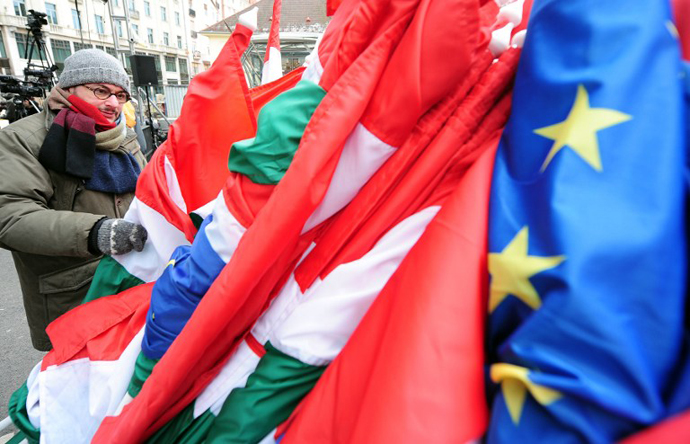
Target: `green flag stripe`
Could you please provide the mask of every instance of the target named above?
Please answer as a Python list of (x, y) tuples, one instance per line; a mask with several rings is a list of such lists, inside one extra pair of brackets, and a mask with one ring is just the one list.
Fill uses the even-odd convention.
[(245, 387), (233, 390), (226, 400), (209, 433), (206, 443), (257, 443), (287, 418), (305, 395), (311, 390), (325, 370), (325, 366), (318, 367), (305, 364), (300, 361), (277, 350), (269, 343), (265, 345), (266, 353), (261, 359), (255, 371), (249, 377)]
[(188, 406), (179, 414), (160, 429), (151, 437), (145, 442), (148, 444), (164, 444), (177, 443), (194, 444), (203, 443), (216, 417), (208, 410), (198, 417), (193, 419), (194, 404), (193, 403)]
[(140, 352), (135, 362), (134, 371), (127, 390), (128, 394), (133, 398), (137, 396), (141, 389), (145, 381), (152, 372), (155, 365), (159, 360), (146, 357), (142, 352)]
[(265, 346), (266, 352), (244, 387), (233, 390), (225, 401), (217, 418), (208, 410), (198, 417), (193, 419), (194, 404), (190, 405), (149, 439), (148, 444), (156, 444), (182, 442), (186, 444), (237, 443), (257, 443), (271, 432), (275, 427), (287, 419), (299, 402), (314, 386), (326, 368), (308, 365), (276, 349), (268, 342)]
[(28, 393), (28, 388), (26, 382), (17, 390), (13, 393), (10, 399), (8, 408), (10, 416), (15, 426), (23, 433), (30, 444), (39, 444), (40, 432), (31, 423), (29, 419), (26, 404)]
[(263, 107), (258, 116), (258, 130), (256, 137), (234, 143), (229, 156), (229, 169), (244, 175), (257, 184), (277, 184), (282, 178), (291, 163), (300, 141), (305, 128), (312, 115), (326, 93), (324, 89), (310, 81), (300, 81), (295, 87), (282, 93)]
[(123, 266), (110, 256), (104, 256), (99, 264), (89, 289), (82, 303), (86, 303), (104, 296), (113, 295), (125, 290), (144, 283), (144, 281), (130, 274)]

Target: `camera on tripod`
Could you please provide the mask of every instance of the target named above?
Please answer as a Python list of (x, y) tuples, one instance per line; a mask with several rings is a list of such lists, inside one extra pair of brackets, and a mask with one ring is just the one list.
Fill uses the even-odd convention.
[(45, 90), (41, 85), (34, 82), (25, 82), (8, 75), (0, 75), (0, 92), (17, 94), (25, 98), (36, 97), (43, 97)]
[(37, 83), (49, 83), (53, 77), (53, 73), (57, 70), (57, 66), (53, 65), (53, 66), (49, 68), (37, 69), (32, 69), (28, 67), (23, 70), (25, 77), (35, 77)]
[(30, 9), (27, 17), (27, 28), (32, 31), (33, 35), (42, 34), (42, 25), (48, 25), (47, 14)]

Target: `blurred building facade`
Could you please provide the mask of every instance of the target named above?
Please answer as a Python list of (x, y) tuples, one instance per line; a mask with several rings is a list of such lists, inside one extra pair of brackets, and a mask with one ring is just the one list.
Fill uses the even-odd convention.
[(252, 0), (107, 0), (111, 3), (98, 0), (0, 0), (0, 72), (22, 78), (31, 52), (33, 62), (39, 62), (34, 37), (27, 27), (27, 22), (34, 21), (28, 16), (30, 9), (45, 14), (46, 24), (41, 27), (47, 57), (60, 68), (67, 57), (79, 49), (95, 47), (119, 56), (131, 73), (131, 68), (128, 57), (131, 53), (155, 56), (158, 84), (186, 84), (193, 75), (208, 68), (214, 59), (210, 39), (199, 32), (221, 19), (249, 6)]
[[(282, 65), (284, 74), (302, 65), (306, 57), (312, 50), (318, 38), (324, 31), (329, 19), (326, 15), (326, 0), (283, 0), (280, 22), (280, 36)], [(259, 0), (213, 24), (199, 32), (209, 40), (208, 49), (213, 60), (230, 37), (240, 15), (254, 7), (258, 7), (257, 29), (252, 38), (252, 43), (243, 57), (243, 63), (250, 86), (256, 86), (260, 80), (261, 71), (272, 20), (273, 0)]]

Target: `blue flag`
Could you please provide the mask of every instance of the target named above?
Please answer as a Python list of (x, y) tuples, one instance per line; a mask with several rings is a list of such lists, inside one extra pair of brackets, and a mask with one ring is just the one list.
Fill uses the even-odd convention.
[(667, 1), (535, 0), (514, 90), (513, 112), (500, 144), (495, 165), (490, 214), (488, 267), (491, 275), (488, 330), (489, 387), (492, 416), (487, 442), (614, 442), (690, 406), (688, 391), (678, 392), (689, 383), (686, 320), (687, 243), (686, 238), (686, 110), (679, 45)]

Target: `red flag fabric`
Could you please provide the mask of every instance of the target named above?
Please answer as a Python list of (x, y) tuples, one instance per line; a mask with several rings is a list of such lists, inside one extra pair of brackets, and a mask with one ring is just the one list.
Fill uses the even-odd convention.
[[(227, 177), (227, 164), (217, 159), (227, 159), (232, 143), (252, 137), (256, 129), (256, 121), (234, 39), (229, 39), (210, 69), (196, 76), (187, 93), (181, 115), (170, 129), (167, 143), (171, 145), (170, 150), (174, 152), (170, 159), (177, 174), (182, 194), (187, 207), (191, 211), (207, 203), (217, 196)], [(199, 116), (204, 116), (204, 125), (199, 125)], [(228, 99), (234, 103), (229, 107)]]
[[(365, 113), (383, 115), (367, 108), (394, 51), (400, 46), (406, 30), (417, 12), (416, 24), (437, 15), (436, 25), (425, 30), (414, 27), (417, 38), (448, 38), (448, 33), (460, 35), (473, 32), (471, 25), (477, 26), (477, 8), (475, 2), (458, 0), (450, 10), (465, 17), (459, 22), (471, 24), (466, 30), (458, 28), (457, 21), (445, 20), (448, 11), (427, 5), (431, 0), (423, 0), (424, 7), (400, 0), (381, 8), (381, 2), (353, 2), (352, 13), (339, 23), (348, 23), (348, 39), (344, 39), (336, 26), (334, 39), (339, 42), (327, 58), (318, 53), (325, 69), (320, 85), (328, 91), (306, 129), (291, 166), (254, 222), (244, 235), (230, 261), (201, 301), (194, 314), (158, 364), (137, 397), (115, 418), (105, 418), (93, 442), (110, 442), (114, 439), (135, 442), (151, 434), (188, 404), (215, 375), (223, 363), (223, 358), (233, 351), (246, 332), (270, 301), (271, 291), (293, 259), (300, 233), (306, 221), (325, 195), (346, 138)], [(454, 59), (465, 63), (453, 63), (451, 67), (459, 80), (466, 73), (471, 55), (462, 52), (467, 49), (461, 45)], [(422, 95), (414, 101), (423, 104), (428, 103), (426, 94), (442, 95), (439, 87), (424, 83), (409, 88), (421, 88)], [(400, 130), (410, 132), (415, 120), (403, 120)], [(420, 53), (408, 54), (419, 63)], [(323, 41), (328, 44), (330, 24)], [(362, 39), (349, 39), (350, 35), (363, 35)], [(416, 47), (412, 41), (404, 47)], [(441, 63), (443, 58), (431, 62)], [(336, 70), (340, 75), (331, 75)]]
[(281, 14), (282, 0), (274, 0), (271, 25), (265, 53), (264, 64), (262, 71), (261, 83), (265, 84), (278, 79), (282, 76), (282, 62), (280, 50), (280, 40), (279, 36), (280, 30), (280, 18)]
[(274, 0), (273, 6), (273, 10), (271, 20), (271, 26), (269, 32), (269, 38), (267, 44), (265, 56), (264, 61), (268, 63), (269, 57), (269, 48), (276, 48), (280, 52), (280, 36), (279, 38), (280, 21), (282, 5), (282, 0)]
[(686, 60), (690, 60), (690, 1), (686, 0), (672, 0), (673, 10), (682, 50), (683, 58)]
[(378, 297), (341, 353), (329, 367), (315, 387), (286, 424), (285, 443), (326, 442), (464, 442), (481, 436), (489, 419), (485, 402), (483, 366), (483, 337), (486, 287), (488, 282), (486, 267), (486, 234), (489, 193), (495, 148), (484, 153), (473, 166)]
[(342, 0), (327, 0), (326, 9), (326, 15), (329, 16), (333, 16), (338, 8), (342, 2)]
[(662, 422), (652, 427), (623, 440), (619, 444), (655, 444), (659, 443), (670, 444), (678, 444), (687, 443), (690, 436), (690, 412), (685, 412)]

